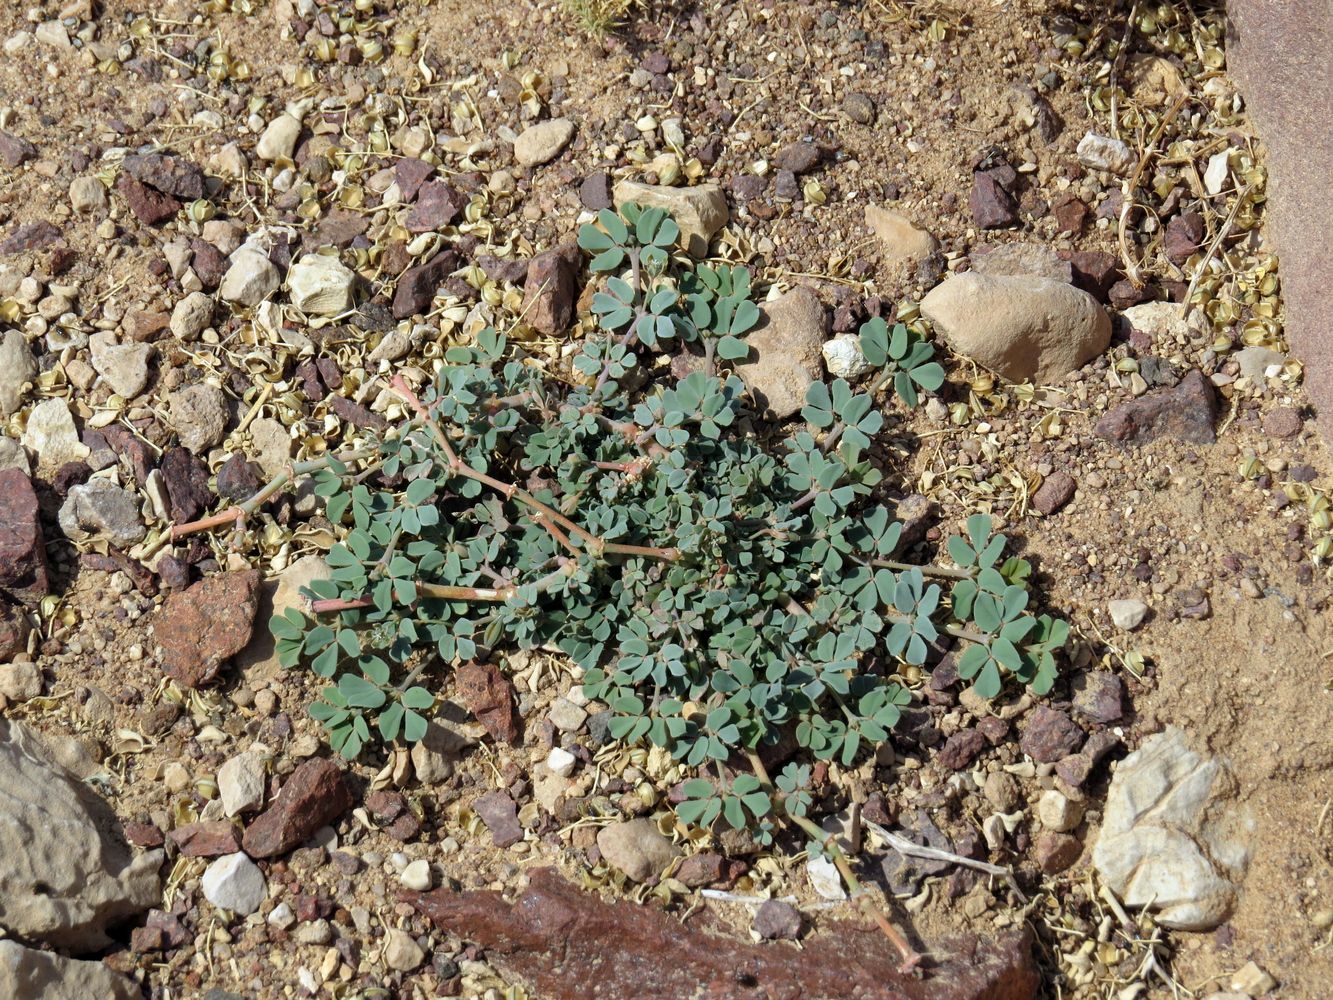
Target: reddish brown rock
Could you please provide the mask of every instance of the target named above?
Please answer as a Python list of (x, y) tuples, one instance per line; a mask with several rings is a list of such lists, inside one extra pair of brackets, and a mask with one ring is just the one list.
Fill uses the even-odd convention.
[(1063, 833), (1044, 832), (1037, 837), (1034, 847), (1034, 857), (1038, 865), (1043, 872), (1050, 875), (1057, 874), (1071, 867), (1078, 859), (1082, 852), (1082, 844), (1076, 837)]
[(181, 208), (181, 202), (174, 197), (149, 187), (127, 173), (122, 173), (117, 180), (116, 188), (136, 218), (145, 225), (156, 225), (173, 217)]
[(132, 845), (143, 848), (152, 848), (161, 847), (165, 841), (162, 831), (152, 823), (134, 822), (125, 823), (124, 830), (125, 838)]
[(204, 463), (187, 449), (180, 447), (171, 447), (163, 453), (159, 467), (165, 482), (172, 519), (178, 524), (187, 523), (196, 519), (212, 504), (214, 497), (209, 487), (209, 470)]
[(973, 186), (969, 196), (969, 207), (975, 223), (981, 228), (986, 229), (1007, 227), (1017, 221), (1017, 206), (1012, 196), (991, 170), (975, 173)]
[(242, 849), (254, 859), (270, 858), (285, 853), (309, 839), (319, 828), (332, 823), (352, 806), (353, 800), (342, 773), (332, 761), (321, 758), (312, 758), (299, 765), (287, 779), (272, 806), (253, 820), (245, 830), (242, 839)]
[(426, 180), (436, 170), (433, 165), (417, 158), (406, 157), (397, 161), (395, 168), (395, 180), (398, 185), (402, 201), (408, 204), (414, 199)]
[(190, 857), (216, 857), (235, 853), (241, 849), (235, 826), (230, 822), (224, 820), (188, 823), (171, 831), (170, 838), (182, 855)]
[(967, 768), (987, 746), (985, 735), (975, 729), (967, 729), (950, 736), (939, 753), (938, 760), (942, 767), (955, 771)]
[(1069, 261), (1073, 274), (1074, 284), (1104, 303), (1109, 302), (1109, 292), (1119, 276), (1119, 259), (1112, 254), (1102, 251), (1073, 251), (1059, 255)]
[(11, 169), (16, 169), (24, 163), (37, 155), (36, 147), (29, 141), (5, 131), (0, 131), (0, 163)]
[(418, 233), (435, 231), (446, 227), (456, 219), (467, 203), (467, 199), (444, 181), (428, 181), (420, 187), (415, 204), (405, 220), (405, 225), (409, 232)]
[(576, 243), (567, 243), (532, 258), (528, 265), (523, 310), (528, 322), (537, 330), (549, 336), (562, 333), (572, 321), (575, 301), (578, 293), (578, 273), (580, 254)]
[(421, 830), (421, 823), (402, 794), (388, 789), (382, 789), (370, 793), (365, 800), (366, 807), (388, 834), (398, 840), (406, 842), (416, 837)]
[(1165, 228), (1163, 236), (1163, 248), (1169, 260), (1176, 265), (1184, 264), (1197, 250), (1205, 235), (1205, 228), (1203, 216), (1195, 212), (1178, 215), (1172, 218)]
[(1299, 434), (1303, 425), (1303, 421), (1298, 411), (1289, 407), (1282, 407), (1274, 410), (1264, 416), (1262, 423), (1265, 433), (1272, 437), (1283, 439), (1290, 438)]
[(125, 325), (126, 331), (130, 339), (139, 343), (147, 342), (154, 339), (163, 331), (168, 329), (170, 324), (170, 315), (165, 312), (152, 312), (135, 310), (130, 312), (126, 318)]
[(25, 251), (42, 249), (50, 245), (60, 238), (61, 230), (51, 222), (43, 219), (19, 225), (0, 243), (0, 254), (11, 254)]
[(454, 251), (445, 251), (426, 263), (407, 269), (399, 280), (392, 303), (392, 312), (395, 320), (426, 312), (438, 287), (442, 285), (451, 272), (458, 268), (459, 258)]
[(204, 175), (198, 166), (182, 157), (157, 154), (127, 155), (123, 162), (123, 169), (136, 180), (162, 193), (184, 199), (194, 200), (205, 197)]
[(154, 620), (154, 632), (159, 650), (159, 660), (164, 671), (184, 687), (193, 688), (209, 683), (216, 677), (224, 663), (247, 645), (251, 638), (261, 590), (261, 574), (253, 569), (214, 575), (169, 596)]
[(1211, 444), (1216, 440), (1214, 427), (1216, 403), (1213, 387), (1199, 370), (1191, 370), (1176, 387), (1151, 392), (1116, 407), (1104, 415), (1094, 426), (1094, 433), (1118, 443), (1142, 445), (1164, 437), (1197, 444)]
[(653, 906), (621, 901), (608, 903), (565, 882), (552, 868), (532, 870), (528, 887), (512, 905), (494, 891), (456, 893), (443, 889), (426, 894), (404, 892), (400, 895), (437, 925), (484, 947), (491, 962), (524, 980), (530, 991), (553, 1000), (586, 1000), (591, 982), (602, 997), (694, 997), (703, 1000), (810, 1000), (833, 997), (845, 1000), (1028, 1000), (1037, 995), (1039, 980), (1027, 931), (998, 932), (984, 937), (961, 937), (929, 942), (929, 971), (923, 978), (898, 971), (899, 957), (877, 929), (834, 923), (828, 933), (806, 939), (802, 950), (786, 944), (756, 944), (713, 933), (707, 910), (683, 922)]
[(684, 858), (673, 877), (689, 888), (697, 888), (711, 885), (725, 880), (727, 871), (727, 860), (720, 855), (715, 853), (700, 853)]
[(1071, 194), (1066, 193), (1052, 205), (1052, 213), (1061, 232), (1074, 235), (1080, 234), (1083, 230), (1088, 213), (1088, 207), (1082, 200)]
[(17, 602), (27, 605), (35, 604), (48, 592), (49, 586), (44, 537), (40, 521), (38, 500), (28, 476), (18, 469), (0, 470), (0, 591)]
[(1072, 476), (1063, 471), (1056, 471), (1046, 478), (1032, 496), (1032, 505), (1038, 512), (1048, 516), (1063, 508), (1073, 496), (1076, 490), (1076, 483)]
[(514, 745), (519, 739), (518, 718), (514, 707), (512, 686), (495, 664), (468, 663), (461, 666), (456, 673), (459, 700), (486, 728), (494, 740)]
[(1039, 763), (1052, 763), (1076, 751), (1083, 742), (1084, 734), (1081, 728), (1064, 712), (1044, 706), (1037, 706), (1029, 716), (1020, 741), (1020, 750)]
[(481, 817), (491, 835), (497, 848), (506, 848), (523, 839), (523, 829), (517, 817), (516, 802), (504, 791), (496, 790), (480, 797), (473, 805), (474, 812)]

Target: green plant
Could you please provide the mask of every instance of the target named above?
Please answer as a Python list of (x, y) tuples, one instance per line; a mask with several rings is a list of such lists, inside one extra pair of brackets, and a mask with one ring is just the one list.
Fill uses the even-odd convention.
[[(679, 231), (662, 210), (630, 207), (620, 216), (606, 210), (579, 234), (594, 273), (609, 275), (591, 303), (601, 331), (573, 361), (573, 385), (555, 381), (491, 330), (448, 354), (435, 382), (420, 399), (400, 376), (393, 383), (414, 417), (382, 442), (374, 476), (334, 458), (313, 474), (330, 520), (347, 532), (328, 554), (333, 578), (312, 584), (315, 618), (290, 610), (272, 621), (279, 659), (289, 667), (303, 660), (331, 683), (313, 709), (339, 752), (352, 758), (377, 734), (386, 741), (420, 739), (432, 696), (416, 682), (427, 663), (457, 664), (507, 648), (559, 647), (582, 671), (585, 694), (610, 706), (612, 737), (656, 744), (702, 776), (686, 784), (681, 820), (752, 827), (763, 841), (785, 820), (806, 830), (818, 850), (828, 840), (808, 818), (810, 759), (852, 764), (886, 738), (910, 698), (897, 668), (923, 664), (943, 634), (964, 645), (958, 668), (991, 698), (1009, 675), (1040, 693), (1050, 688), (1067, 627), (1028, 608), (1027, 562), (1001, 559), (1006, 544), (986, 515), (975, 515), (946, 548), (956, 566), (920, 566), (898, 561), (902, 526), (874, 499), (882, 478), (870, 450), (884, 419), (873, 398), (889, 384), (907, 406), (944, 380), (929, 344), (906, 327), (872, 319), (861, 328), (861, 350), (880, 370), (864, 393), (841, 380), (811, 385), (803, 413), (807, 426), (770, 448), (747, 428), (744, 384), (725, 367), (747, 353), (743, 337), (761, 319), (744, 268), (681, 265), (670, 253)], [(676, 382), (631, 389), (642, 345), (656, 352), (680, 342), (699, 345), (699, 370)], [(758, 753), (789, 731), (805, 756), (770, 781)]]

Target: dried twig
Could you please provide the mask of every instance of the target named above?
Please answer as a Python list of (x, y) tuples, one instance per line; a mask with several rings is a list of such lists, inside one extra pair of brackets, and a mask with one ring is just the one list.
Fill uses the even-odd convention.
[(1028, 900), (1019, 887), (1011, 869), (972, 859), (944, 850), (916, 844), (900, 836), (869, 820), (863, 820), (866, 827), (874, 834), (895, 850), (904, 855), (929, 860), (943, 861), (969, 867), (1002, 878), (1023, 904)]

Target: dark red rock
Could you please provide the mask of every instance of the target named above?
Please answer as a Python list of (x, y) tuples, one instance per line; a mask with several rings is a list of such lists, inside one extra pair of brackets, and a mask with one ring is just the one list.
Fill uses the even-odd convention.
[(173, 217), (182, 207), (181, 202), (171, 195), (161, 192), (147, 186), (128, 173), (121, 173), (117, 181), (116, 188), (136, 218), (145, 225), (156, 225)]
[(986, 737), (977, 729), (966, 729), (949, 737), (939, 752), (938, 759), (941, 766), (950, 770), (957, 771), (968, 767), (987, 746)]
[(123, 170), (136, 180), (158, 191), (182, 199), (193, 200), (205, 197), (204, 175), (198, 166), (182, 157), (157, 154), (127, 155), (123, 162)]
[(320, 222), (310, 239), (305, 241), (306, 250), (314, 250), (325, 246), (348, 247), (369, 229), (370, 218), (362, 214), (337, 211), (331, 213)]
[(155, 564), (161, 585), (165, 588), (173, 590), (182, 590), (189, 586), (190, 580), (190, 568), (188, 562), (176, 556), (168, 554), (160, 557)]
[(229, 259), (212, 244), (200, 238), (195, 238), (190, 242), (193, 253), (192, 267), (204, 288), (211, 291), (218, 287), (229, 266)]
[(1053, 875), (1065, 871), (1077, 861), (1082, 852), (1082, 843), (1075, 837), (1066, 833), (1043, 832), (1036, 839), (1034, 847), (1034, 858), (1044, 874)]
[(1028, 717), (1020, 742), (1020, 749), (1038, 763), (1053, 763), (1078, 750), (1084, 739), (1084, 732), (1066, 713), (1043, 705), (1035, 708)]
[(516, 804), (508, 794), (502, 791), (496, 790), (480, 797), (473, 805), (473, 809), (482, 820), (491, 834), (496, 848), (507, 848), (523, 838), (523, 829), (517, 817)]
[(1071, 194), (1066, 193), (1053, 204), (1051, 210), (1060, 232), (1073, 235), (1079, 235), (1083, 230), (1088, 213), (1088, 207), (1082, 200)]
[(674, 876), (680, 882), (690, 888), (705, 887), (724, 880), (726, 874), (727, 860), (717, 853), (706, 852), (689, 856), (682, 861)]
[(455, 672), (458, 698), (462, 705), (480, 721), (495, 741), (516, 745), (519, 739), (519, 719), (515, 710), (512, 685), (495, 664), (464, 663)]
[(1185, 213), (1172, 218), (1165, 228), (1163, 238), (1163, 248), (1168, 258), (1173, 264), (1182, 265), (1197, 251), (1206, 231), (1203, 216), (1198, 213)]
[(405, 893), (400, 896), (437, 925), (483, 947), (490, 962), (524, 980), (531, 991), (551, 1000), (586, 1000), (591, 983), (603, 997), (698, 997), (719, 1000), (808, 1000), (831, 997), (860, 1000), (1028, 1000), (1037, 995), (1040, 981), (1026, 929), (927, 942), (932, 959), (927, 977), (899, 971), (900, 959), (877, 928), (834, 922), (826, 934), (806, 939), (802, 949), (776, 944), (759, 945), (711, 932), (717, 922), (704, 910), (683, 921), (651, 905), (626, 901), (606, 902), (565, 882), (552, 868), (532, 870), (527, 887), (511, 905), (496, 891)]
[(752, 926), (756, 934), (763, 940), (797, 940), (800, 936), (802, 928), (802, 918), (800, 912), (789, 903), (776, 899), (768, 899), (759, 906), (755, 913)]
[(475, 263), (479, 266), (487, 277), (496, 281), (507, 281), (516, 285), (523, 285), (526, 281), (530, 261), (517, 259), (502, 258), (487, 254), (479, 254), (474, 259)]
[(322, 758), (312, 758), (299, 765), (287, 779), (272, 806), (253, 820), (246, 829), (242, 838), (242, 848), (250, 857), (258, 859), (270, 858), (284, 853), (306, 841), (319, 829), (334, 822), (353, 805), (353, 798), (342, 773), (332, 761)]
[(1007, 739), (1011, 727), (1008, 721), (997, 716), (986, 716), (978, 721), (976, 725), (977, 730), (981, 732), (991, 746), (998, 746)]
[(1196, 444), (1211, 444), (1216, 440), (1214, 426), (1216, 411), (1215, 393), (1209, 381), (1197, 369), (1191, 371), (1173, 388), (1154, 391), (1124, 403), (1107, 412), (1094, 426), (1094, 432), (1104, 438), (1123, 444), (1143, 445), (1163, 437)]
[(126, 330), (131, 340), (138, 343), (143, 343), (156, 339), (157, 335), (169, 328), (170, 318), (169, 313), (136, 310), (130, 312), (126, 321)]
[(395, 166), (395, 180), (398, 185), (403, 202), (409, 203), (416, 197), (422, 186), (435, 170), (435, 166), (420, 159), (405, 157), (397, 162)]
[(1116, 309), (1123, 310), (1142, 303), (1150, 301), (1155, 297), (1152, 290), (1146, 286), (1141, 287), (1126, 279), (1122, 279), (1115, 282), (1109, 290), (1107, 296), (1110, 303)]
[(62, 236), (61, 230), (51, 222), (42, 219), (17, 226), (0, 244), (0, 254), (9, 254), (42, 249), (52, 244)]
[(154, 618), (154, 630), (160, 663), (165, 673), (187, 688), (196, 688), (215, 679), (223, 664), (247, 645), (252, 635), (261, 589), (262, 576), (257, 569), (223, 573), (205, 578), (185, 590), (171, 594)]
[(131, 949), (136, 952), (159, 951), (178, 947), (191, 937), (190, 932), (181, 922), (179, 913), (153, 909), (148, 914), (144, 926), (135, 928), (131, 933)]
[(613, 207), (613, 200), (610, 174), (605, 171), (595, 171), (587, 176), (583, 181), (580, 187), (580, 199), (585, 208), (595, 211)]
[(404, 223), (409, 232), (416, 233), (437, 231), (451, 224), (466, 207), (467, 199), (455, 190), (446, 182), (437, 180), (424, 183), (418, 192), (416, 201)]
[(581, 258), (577, 244), (570, 242), (538, 255), (529, 261), (522, 312), (533, 328), (549, 336), (553, 336), (564, 332), (572, 322), (575, 302), (578, 294), (578, 270)]
[(458, 255), (452, 251), (444, 251), (425, 264), (409, 268), (398, 281), (392, 304), (392, 312), (395, 319), (402, 319), (427, 311), (437, 289), (459, 265)]
[(745, 172), (734, 177), (731, 183), (731, 188), (733, 195), (737, 202), (746, 203), (762, 197), (767, 188), (768, 182), (767, 178)]
[(974, 174), (974, 182), (969, 197), (968, 204), (975, 223), (983, 229), (1000, 228), (1014, 224), (1017, 220), (1017, 206), (1012, 196), (1005, 188), (993, 171), (984, 171)]
[(388, 427), (388, 422), (385, 417), (341, 395), (334, 395), (328, 398), (328, 405), (341, 420), (354, 426), (367, 428), (375, 430), (382, 430)]
[(124, 825), (124, 832), (126, 840), (131, 844), (138, 847), (149, 849), (162, 846), (165, 839), (163, 833), (158, 827), (151, 823), (129, 822)]
[(33, 605), (48, 593), (49, 584), (44, 535), (41, 525), (38, 500), (29, 477), (18, 469), (0, 470), (0, 592), (20, 604)]
[(366, 798), (366, 807), (391, 837), (405, 842), (415, 838), (421, 830), (421, 823), (402, 794), (391, 790), (383, 789), (371, 793)]
[(1274, 410), (1265, 415), (1262, 422), (1265, 433), (1274, 438), (1283, 439), (1294, 437), (1299, 434), (1303, 426), (1303, 421), (1299, 411), (1289, 407), (1282, 407)]
[(25, 162), (36, 157), (37, 149), (31, 142), (0, 129), (0, 163), (10, 169), (16, 169)]
[(62, 464), (50, 478), (50, 484), (55, 494), (63, 500), (73, 487), (87, 482), (92, 473), (91, 467), (85, 462), (80, 459)]
[(1104, 671), (1091, 671), (1074, 678), (1074, 696), (1072, 702), (1074, 711), (1095, 723), (1108, 724), (1123, 718), (1125, 690), (1123, 682), (1114, 674)]
[(111, 425), (103, 430), (105, 439), (111, 450), (128, 464), (137, 484), (142, 486), (153, 469), (153, 456), (147, 444), (139, 437), (126, 428), (116, 425)]
[(28, 619), (22, 609), (4, 598), (0, 598), (0, 662), (9, 662), (18, 653), (26, 649), (28, 637), (31, 631)]
[(1109, 302), (1109, 292), (1119, 276), (1120, 261), (1116, 256), (1104, 251), (1076, 251), (1059, 254), (1071, 264), (1074, 284), (1104, 303)]
[(1096, 730), (1088, 739), (1080, 751), (1064, 758), (1055, 765), (1055, 771), (1059, 778), (1075, 788), (1082, 787), (1098, 764), (1112, 751), (1121, 746), (1121, 739), (1108, 730)]
[(235, 827), (231, 822), (222, 820), (189, 823), (172, 830), (169, 838), (182, 854), (188, 857), (203, 857), (208, 858), (237, 853), (240, 849), (240, 841)]
[(179, 447), (170, 447), (163, 453), (159, 466), (166, 486), (172, 520), (179, 525), (196, 519), (213, 503), (214, 497), (209, 487), (209, 471), (206, 464), (187, 449)]
[(1032, 506), (1043, 515), (1052, 515), (1066, 505), (1075, 493), (1077, 485), (1073, 477), (1063, 471), (1055, 471), (1043, 481), (1032, 497)]
[(217, 491), (223, 498), (239, 502), (247, 500), (257, 492), (262, 482), (258, 468), (246, 459), (244, 455), (238, 452), (231, 455), (224, 461), (217, 474)]
[(796, 176), (808, 172), (816, 167), (820, 162), (821, 154), (818, 146), (811, 142), (798, 141), (789, 144), (778, 151), (773, 158), (773, 164), (779, 170), (789, 171)]

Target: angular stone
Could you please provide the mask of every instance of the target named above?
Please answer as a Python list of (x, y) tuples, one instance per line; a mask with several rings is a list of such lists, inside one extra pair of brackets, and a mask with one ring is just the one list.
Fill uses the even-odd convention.
[(62, 234), (60, 229), (48, 220), (40, 219), (33, 222), (18, 224), (0, 244), (0, 255), (4, 255), (43, 249), (60, 239)]
[(762, 940), (795, 940), (799, 938), (802, 930), (802, 918), (799, 910), (787, 902), (776, 899), (765, 900), (757, 909), (753, 921), (753, 929)]
[(1092, 855), (1094, 865), (1106, 883), (1129, 908), (1155, 906), (1157, 922), (1170, 928), (1199, 931), (1215, 927), (1228, 917), (1249, 861), (1248, 839), (1253, 829), (1253, 817), (1236, 801), (1237, 785), (1226, 762), (1191, 751), (1180, 729), (1167, 727), (1119, 764), (1111, 783), (1101, 828)]
[(37, 148), (29, 141), (6, 131), (0, 130), (0, 163), (13, 171), (29, 160), (35, 158), (37, 154)]
[(749, 358), (736, 364), (736, 371), (753, 394), (758, 408), (772, 419), (784, 419), (798, 412), (804, 404), (807, 391), (812, 383), (821, 377), (822, 347), (825, 340), (825, 311), (817, 296), (809, 288), (798, 286), (775, 300), (765, 303), (761, 308), (767, 320), (750, 332), (745, 341), (750, 349)]
[(260, 593), (261, 576), (258, 570), (251, 569), (218, 574), (201, 580), (184, 590), (171, 594), (154, 618), (154, 633), (163, 670), (185, 687), (194, 688), (208, 683), (216, 677), (225, 662), (245, 648), (252, 634)]
[(497, 666), (489, 663), (481, 664), (471, 662), (460, 665), (455, 674), (459, 700), (484, 726), (493, 739), (500, 742), (516, 745), (519, 739), (519, 721), (514, 705), (512, 686)]
[(970, 211), (976, 225), (984, 229), (1000, 228), (1009, 226), (1018, 221), (1017, 204), (1012, 196), (991, 171), (983, 171), (975, 174), (968, 201)]
[(408, 269), (398, 281), (392, 304), (392, 314), (396, 320), (427, 312), (437, 290), (459, 265), (458, 255), (451, 250), (442, 252), (428, 262)]
[(80, 960), (26, 947), (12, 940), (0, 940), (0, 996), (51, 1000), (140, 1000), (142, 991), (137, 983), (98, 960)]
[(26, 393), (25, 385), (32, 383), (37, 378), (38, 370), (35, 358), (22, 332), (16, 329), (5, 330), (0, 342), (0, 419), (6, 419), (18, 410)]
[(1097, 435), (1122, 444), (1144, 445), (1163, 437), (1196, 444), (1212, 444), (1215, 440), (1216, 397), (1212, 385), (1196, 368), (1187, 374), (1175, 388), (1154, 391), (1126, 402), (1107, 412), (1093, 427)]
[(23, 605), (35, 605), (49, 591), (49, 583), (44, 534), (41, 525), (38, 499), (28, 476), (21, 469), (0, 469), (0, 590), (8, 597)]
[(1095, 723), (1106, 725), (1120, 720), (1124, 714), (1125, 687), (1120, 678), (1106, 671), (1090, 671), (1076, 677), (1073, 684), (1074, 690), (1073, 705), (1074, 711)]
[(189, 857), (216, 857), (237, 853), (240, 849), (239, 839), (235, 826), (231, 823), (223, 820), (188, 823), (171, 831), (170, 838), (182, 855)]
[(127, 399), (132, 399), (142, 393), (147, 384), (149, 373), (148, 365), (154, 350), (151, 344), (134, 343), (116, 344), (114, 332), (102, 331), (90, 337), (90, 358), (92, 366), (104, 379), (113, 392)]
[(467, 206), (467, 198), (444, 181), (430, 181), (421, 186), (416, 202), (404, 221), (405, 226), (410, 233), (418, 233), (438, 231), (452, 224)]
[(644, 882), (662, 873), (680, 854), (680, 850), (660, 832), (652, 819), (644, 817), (616, 823), (603, 827), (597, 835), (597, 845), (605, 861), (622, 872), (634, 882)]
[(398, 185), (401, 196), (404, 202), (411, 202), (417, 195), (422, 186), (435, 170), (433, 165), (422, 160), (410, 157), (406, 157), (397, 161), (394, 170), (395, 181)]
[(494, 845), (499, 848), (506, 848), (523, 839), (523, 829), (517, 817), (517, 808), (512, 798), (504, 792), (497, 790), (482, 796), (474, 802), (473, 809), (485, 824), (493, 839)]
[(1034, 846), (1033, 854), (1038, 866), (1044, 874), (1053, 875), (1065, 871), (1075, 863), (1082, 854), (1083, 844), (1075, 837), (1066, 833), (1044, 832), (1037, 836)]
[(304, 256), (291, 266), (287, 279), (292, 304), (307, 315), (332, 316), (351, 310), (355, 304), (356, 274), (340, 262), (336, 256), (312, 253)]
[(209, 487), (209, 471), (203, 461), (181, 446), (164, 450), (159, 466), (168, 494), (171, 519), (178, 524), (187, 523), (196, 519), (213, 503), (214, 497)]
[(975, 729), (967, 729), (950, 736), (939, 753), (938, 759), (941, 766), (954, 771), (961, 770), (969, 766), (987, 746), (984, 734)]
[(899, 1000), (1021, 1000), (1037, 995), (1040, 977), (1031, 955), (1028, 932), (1003, 931), (979, 937), (929, 941), (929, 952), (938, 956), (925, 983), (897, 969), (900, 957), (886, 946), (879, 929), (844, 922), (825, 935), (805, 939), (803, 949), (758, 945), (704, 932), (653, 906), (623, 901), (608, 903), (565, 882), (552, 868), (531, 870), (529, 884), (510, 905), (498, 891), (456, 892), (444, 888), (428, 894), (404, 893), (402, 897), (437, 925), (485, 948), (489, 960), (525, 981), (531, 991), (551, 1000), (587, 1000), (589, 983), (606, 997), (689, 997), (699, 995), (738, 996), (737, 969), (746, 972), (745, 994), (799, 1000), (832, 997), (857, 997)]
[(1107, 348), (1111, 334), (1110, 318), (1090, 295), (1068, 284), (1046, 278), (1022, 276), (991, 276), (968, 272), (942, 282), (922, 299), (921, 311), (951, 347), (1011, 381), (1049, 382), (1075, 371)]
[(306, 841), (320, 828), (333, 823), (352, 806), (353, 800), (342, 773), (334, 762), (321, 758), (313, 758), (300, 764), (288, 778), (271, 807), (259, 816), (246, 828), (242, 841), (245, 852), (255, 858), (270, 858), (286, 852)]
[(244, 853), (237, 852), (219, 858), (210, 864), (201, 878), (201, 889), (206, 899), (215, 906), (243, 917), (254, 913), (266, 899), (268, 893), (266, 881), (262, 872)]
[(219, 286), (218, 294), (223, 300), (240, 306), (253, 308), (278, 288), (281, 282), (281, 274), (267, 255), (250, 246), (242, 246), (230, 256), (231, 263)]
[(514, 154), (518, 164), (525, 166), (536, 166), (548, 162), (556, 156), (573, 137), (575, 130), (574, 123), (566, 119), (553, 119), (530, 126), (516, 138), (514, 145)]
[(118, 548), (125, 549), (135, 545), (145, 537), (146, 531), (137, 496), (109, 480), (96, 479), (70, 488), (60, 509), (58, 519), (61, 529), (72, 541), (82, 541), (92, 538), (103, 539)]
[(204, 175), (198, 166), (179, 156), (170, 156), (158, 154), (127, 155), (123, 161), (122, 168), (135, 179), (161, 192), (182, 199), (195, 200), (205, 197)]
[(139, 221), (146, 225), (156, 225), (172, 218), (182, 207), (181, 202), (170, 195), (155, 190), (145, 185), (127, 173), (121, 173), (116, 183), (116, 189), (126, 202), (130, 210)]
[(649, 185), (624, 179), (615, 185), (613, 192), (614, 203), (617, 209), (628, 203), (666, 209), (680, 228), (680, 245), (698, 259), (706, 256), (712, 236), (728, 222), (729, 214), (726, 199), (720, 187), (713, 183), (681, 188), (660, 185)]
[(815, 143), (806, 141), (798, 141), (786, 145), (774, 155), (773, 164), (780, 170), (786, 170), (798, 175), (808, 172), (818, 165), (822, 156), (819, 148)]
[(580, 200), (584, 207), (594, 211), (612, 207), (614, 203), (612, 196), (610, 175), (605, 171), (596, 171), (586, 176), (580, 187)]
[(522, 313), (533, 328), (546, 335), (553, 336), (563, 333), (572, 322), (578, 289), (577, 280), (581, 257), (577, 244), (570, 242), (531, 258), (527, 268), (525, 291)]
[(400, 972), (410, 972), (418, 968), (425, 959), (425, 953), (408, 932), (399, 928), (393, 928), (387, 933), (385, 951), (385, 963), (390, 969)]
[(925, 229), (917, 227), (908, 217), (894, 210), (873, 205), (867, 205), (865, 211), (866, 223), (879, 240), (883, 248), (882, 259), (884, 266), (892, 272), (898, 272), (906, 266), (914, 269), (939, 252), (939, 244), (935, 237)]
[(32, 729), (18, 722), (0, 719), (0, 800), (6, 804), (0, 815), (0, 925), (12, 934), (76, 953), (99, 950), (112, 944), (106, 928), (159, 902), (161, 887), (158, 871), (164, 857), (160, 850), (135, 855), (121, 834), (121, 824), (110, 807), (90, 786), (59, 765)]
[(65, 464), (84, 460), (91, 452), (81, 441), (67, 402), (60, 397), (52, 397), (37, 404), (30, 410), (21, 443), (36, 455), (38, 476), (49, 477)]
[(108, 207), (107, 188), (95, 177), (77, 177), (71, 183), (68, 191), (72, 209), (77, 213), (88, 215), (94, 214), (105, 215)]
[(1039, 763), (1052, 763), (1076, 751), (1084, 740), (1084, 732), (1066, 713), (1046, 706), (1037, 706), (1029, 715), (1020, 742), (1020, 750)]
[(1122, 141), (1090, 132), (1079, 141), (1076, 151), (1081, 165), (1092, 169), (1105, 170), (1120, 176), (1127, 176), (1134, 170), (1138, 158), (1132, 147)]
[(180, 440), (181, 445), (196, 454), (202, 454), (220, 443), (225, 435), (229, 416), (226, 398), (220, 389), (206, 383), (199, 383), (170, 393), (167, 400), (170, 421)]
[(1205, 236), (1205, 223), (1202, 215), (1196, 211), (1175, 216), (1168, 222), (1163, 235), (1163, 248), (1169, 261), (1179, 266), (1184, 264), (1198, 249)]
[(219, 768), (216, 779), (223, 810), (226, 816), (233, 817), (259, 809), (263, 804), (267, 781), (268, 755), (253, 751), (239, 754), (229, 759)]

